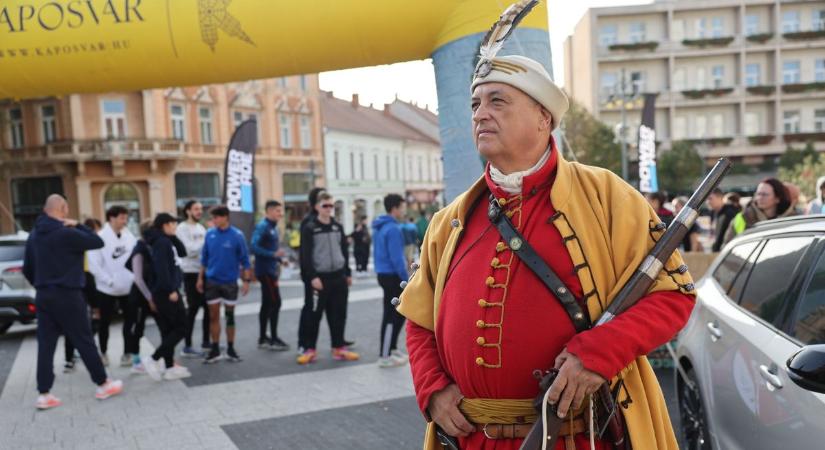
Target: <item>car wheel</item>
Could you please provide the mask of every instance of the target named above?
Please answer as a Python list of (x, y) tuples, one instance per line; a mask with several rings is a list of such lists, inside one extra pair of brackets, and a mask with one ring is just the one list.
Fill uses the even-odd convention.
[(682, 435), (686, 448), (690, 450), (712, 450), (710, 439), (706, 423), (706, 417), (704, 407), (697, 380), (693, 370), (685, 370), (688, 382), (681, 379), (678, 388), (678, 400), (681, 422)]
[(9, 322), (0, 322), (0, 335), (4, 334), (13, 324), (15, 322), (11, 321), (7, 321)]

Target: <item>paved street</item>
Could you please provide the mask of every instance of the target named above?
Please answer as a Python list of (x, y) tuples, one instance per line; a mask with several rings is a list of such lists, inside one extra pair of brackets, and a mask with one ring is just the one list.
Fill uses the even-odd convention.
[[(62, 374), (62, 341), (55, 359), (57, 378), (53, 392), (63, 400), (64, 406), (41, 413), (33, 408), (36, 395), (36, 341), (32, 327), (17, 327), (0, 339), (0, 449), (95, 448), (120, 449), (150, 448), (203, 449), (276, 449), (297, 448), (320, 449), (420, 449), (424, 422), (416, 406), (408, 367), (381, 369), (376, 367), (381, 292), (374, 278), (356, 279), (350, 295), (347, 338), (356, 341), (363, 358), (357, 363), (340, 363), (329, 358), (329, 334), (324, 324), (319, 342), (319, 362), (304, 368), (294, 363), (295, 351), (280, 353), (256, 349), (259, 290), (255, 286), (238, 310), (238, 336), (236, 347), (244, 360), (239, 363), (222, 362), (207, 366), (196, 360), (181, 360), (193, 372), (193, 377), (180, 381), (157, 383), (145, 376), (130, 376), (127, 369), (112, 366), (109, 372), (125, 381), (125, 394), (100, 403), (93, 398), (93, 386), (81, 363), (76, 373)], [(295, 342), (302, 290), (298, 281), (285, 281), (281, 290), (285, 301), (279, 334), (293, 346)], [(114, 362), (119, 359), (124, 344), (117, 324), (113, 325), (108, 356)], [(147, 356), (160, 341), (157, 329), (151, 321), (140, 351)], [(670, 371), (659, 373), (672, 412), (675, 416)], [(200, 344), (197, 329), (194, 344)]]

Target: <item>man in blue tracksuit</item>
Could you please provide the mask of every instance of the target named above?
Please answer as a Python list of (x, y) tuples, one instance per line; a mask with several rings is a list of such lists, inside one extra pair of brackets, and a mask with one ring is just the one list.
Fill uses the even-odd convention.
[[(255, 258), (255, 276), (260, 281), (262, 288), (262, 296), (259, 317), (260, 332), (258, 343), (259, 348), (267, 348), (278, 351), (288, 350), (289, 346), (278, 337), (277, 328), (281, 305), (281, 297), (278, 284), (281, 262), (285, 252), (279, 248), (280, 242), (277, 224), (283, 217), (283, 210), (281, 202), (270, 200), (265, 204), (265, 216), (258, 224), (253, 233), (250, 246)], [(271, 336), (266, 335), (267, 322), (269, 322)]]
[(237, 362), (241, 360), (234, 347), (235, 333), (235, 322), (234, 309), (238, 299), (238, 289), (237, 280), (242, 273), (243, 282), (240, 294), (245, 295), (249, 292), (250, 272), (250, 263), (244, 235), (239, 229), (230, 225), (229, 210), (225, 205), (214, 206), (210, 211), (214, 226), (207, 231), (201, 254), (201, 267), (196, 287), (198, 291), (203, 292), (209, 309), (210, 319), (211, 349), (204, 362), (211, 363), (220, 360), (220, 308), (223, 303), (226, 323), (227, 349), (226, 354), (229, 360)]
[(399, 297), (402, 291), (400, 283), (408, 278), (405, 256), (405, 242), (401, 222), (406, 212), (406, 205), (403, 198), (396, 194), (389, 194), (384, 199), (384, 204), (387, 214), (377, 218), (372, 222), (374, 245), (374, 263), (379, 283), (383, 290), (383, 316), (380, 335), (380, 357), (378, 361), (379, 367), (391, 367), (406, 364), (408, 358), (397, 349), (397, 341), (405, 320), (403, 316), (397, 312), (391, 302), (394, 297)]
[(81, 291), (85, 285), (84, 264), (84, 252), (104, 247), (103, 240), (88, 228), (67, 217), (69, 211), (68, 204), (62, 196), (54, 194), (47, 199), (43, 214), (37, 220), (35, 226), (26, 243), (23, 272), (25, 277), (36, 289), (38, 355), (37, 366), (37, 387), (40, 394), (36, 403), (37, 409), (49, 409), (60, 405), (61, 401), (50, 393), (54, 381), (53, 360), (58, 337), (63, 333), (75, 345), (94, 382), (98, 387), (94, 396), (101, 400), (122, 392), (122, 382), (118, 380), (109, 380), (94, 342), (88, 317), (87, 306)]

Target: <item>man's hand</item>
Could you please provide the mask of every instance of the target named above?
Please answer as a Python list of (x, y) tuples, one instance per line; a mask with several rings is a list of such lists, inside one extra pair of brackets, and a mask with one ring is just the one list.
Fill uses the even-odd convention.
[(71, 219), (66, 218), (61, 220), (64, 226), (69, 227), (75, 227), (78, 225), (78, 221)]
[(171, 292), (169, 296), (169, 300), (174, 303), (175, 301), (176, 303), (179, 299), (179, 296), (177, 292)]
[(463, 397), (457, 385), (453, 383), (441, 390), (431, 395), (428, 409), (429, 413), (434, 422), (438, 424), (448, 435), (455, 437), (466, 437), (471, 433), (475, 431), (475, 427), (468, 421), (458, 408), (459, 403)]
[(250, 285), (248, 281), (244, 280), (242, 283), (241, 289), (241, 293), (244, 297), (245, 296), (247, 295), (249, 291)]
[(204, 292), (204, 287), (203, 278), (201, 277), (200, 276), (197, 280), (196, 285), (196, 289), (199, 293), (203, 294)]
[(556, 358), (555, 367), (560, 370), (550, 390), (548, 402), (556, 405), (559, 418), (565, 418), (570, 409), (580, 409), (586, 396), (597, 391), (606, 380), (596, 373), (585, 369), (581, 361), (577, 356), (570, 353), (565, 350)]
[(353, 280), (351, 276), (347, 276), (346, 279), (347, 286), (352, 286), (352, 284)]
[(152, 299), (147, 299), (149, 310), (153, 313), (157, 314), (158, 312), (157, 308), (155, 304)]
[(280, 249), (275, 252), (274, 251), (274, 256), (277, 257), (282, 257), (286, 256), (286, 253), (284, 249)]
[(320, 278), (316, 277), (311, 280), (311, 287), (317, 291), (322, 291), (323, 289), (323, 284)]

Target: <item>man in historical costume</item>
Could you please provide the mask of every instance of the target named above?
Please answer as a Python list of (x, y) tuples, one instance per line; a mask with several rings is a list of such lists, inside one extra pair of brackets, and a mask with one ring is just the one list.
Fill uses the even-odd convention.
[[(421, 264), (401, 296), (398, 311), (408, 318), (407, 343), (418, 404), (430, 423), (424, 448), (440, 448), (434, 438), (434, 423), (451, 436), (457, 437), (461, 449), (517, 449), (537, 415), (531, 404), (540, 389), (532, 372), (557, 367), (560, 371), (548, 397), (566, 421), (555, 449), (590, 448), (589, 397), (607, 380), (624, 379), (618, 399), (632, 447), (645, 450), (678, 448), (658, 382), (644, 355), (673, 337), (686, 321), (694, 305), (693, 287), (678, 252), (671, 256), (644, 298), (609, 323), (576, 334), (572, 320), (557, 298), (514, 252), (513, 240), (505, 242), (488, 216), (491, 195), (530, 245), (563, 282), (594, 322), (638, 267), (663, 232), (654, 228), (660, 221), (643, 196), (610, 171), (565, 161), (550, 136), (568, 108), (568, 100), (539, 63), (521, 56), (491, 57), (487, 70), (477, 70), (472, 85), (473, 137), (480, 154), (488, 161), (484, 174), (471, 188), (434, 216), (421, 247)], [(610, 441), (594, 436), (596, 449), (612, 448)]]

